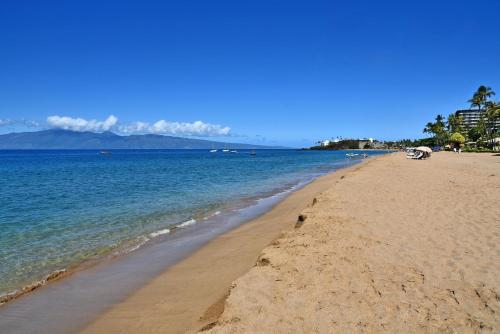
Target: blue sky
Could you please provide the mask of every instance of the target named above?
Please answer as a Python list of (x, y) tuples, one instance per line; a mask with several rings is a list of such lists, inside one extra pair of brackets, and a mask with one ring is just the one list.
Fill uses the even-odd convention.
[(108, 129), (130, 133), (144, 132), (204, 136), (219, 140), (300, 146), (307, 146), (319, 139), (337, 136), (389, 139), (422, 137), (422, 127), (438, 113), (448, 114), (459, 108), (468, 107), (466, 101), (479, 85), (485, 84), (500, 92), (500, 27), (498, 23), (499, 1), (234, 1), (3, 1), (0, 11), (0, 125), (0, 133), (63, 126), (78, 129)]

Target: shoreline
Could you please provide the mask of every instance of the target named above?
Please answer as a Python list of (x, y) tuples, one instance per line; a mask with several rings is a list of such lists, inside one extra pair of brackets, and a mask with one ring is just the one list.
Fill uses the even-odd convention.
[[(300, 189), (317, 178), (326, 174), (324, 173), (320, 175), (312, 174), (308, 178), (297, 180), (288, 184), (281, 184), (273, 190), (247, 198), (240, 199), (235, 202), (197, 216), (192, 216), (188, 219), (177, 223), (166, 226), (152, 232), (137, 236), (129, 240), (125, 240), (120, 244), (103, 254), (97, 254), (79, 262), (71, 263), (65, 267), (61, 267), (45, 274), (38, 279), (28, 283), (15, 290), (9, 291), (0, 295), (0, 308), (8, 303), (29, 295), (31, 293), (57, 281), (69, 278), (74, 274), (81, 271), (91, 269), (97, 266), (112, 263), (133, 252), (152, 245), (157, 242), (168, 242), (167, 238), (192, 225), (202, 223), (209, 222), (217, 219), (219, 215), (226, 218), (236, 212), (251, 209), (258, 206), (259, 201), (268, 201), (272, 202), (275, 198), (280, 198)], [(337, 172), (338, 168), (326, 173)], [(255, 218), (253, 217), (244, 221), (244, 223)], [(347, 167), (340, 167), (340, 169)]]
[(254, 266), (259, 255), (264, 248), (280, 236), (282, 232), (293, 228), (301, 211), (310, 205), (318, 194), (329, 188), (348, 173), (354, 171), (383, 156), (376, 156), (347, 167), (333, 171), (317, 178), (303, 187), (291, 193), (265, 213), (215, 238), (186, 258), (173, 265), (121, 302), (113, 306), (84, 328), (80, 333), (92, 333), (132, 331), (171, 333), (195, 332), (213, 323), (222, 312), (225, 300), (232, 282)]
[[(167, 233), (154, 241), (149, 242), (143, 247), (136, 252), (125, 253), (114, 256), (109, 256), (101, 261), (90, 261), (86, 264), (55, 272), (57, 275), (50, 275), (45, 279), (38, 282), (34, 283), (6, 303), (0, 305), (0, 320), (9, 318), (9, 314), (22, 313), (24, 307), (33, 310), (36, 306), (30, 305), (30, 301), (35, 300), (35, 305), (43, 304), (43, 299), (46, 302), (56, 299), (65, 298), (72, 299), (62, 290), (73, 289), (72, 281), (81, 283), (83, 277), (90, 273), (91, 277), (100, 271), (104, 268), (111, 267), (115, 264), (126, 261), (149, 248), (153, 248), (156, 244), (169, 243), (168, 238), (176, 237), (176, 233), (180, 232), (186, 234), (188, 229), (180, 228), (171, 234)], [(228, 227), (229, 232), (226, 230), (215, 236), (216, 239), (221, 238), (228, 233), (239, 229), (273, 210), (277, 206), (285, 199), (319, 181), (319, 180), (332, 174), (338, 174), (364, 163), (361, 161), (357, 162), (350, 166), (339, 168), (322, 175), (312, 176), (312, 179), (306, 182), (302, 181), (292, 186), (270, 196), (256, 200), (254, 206), (258, 206), (262, 205), (262, 209), (257, 209), (257, 214), (247, 214), (247, 218), (243, 215), (242, 221), (236, 223), (236, 227), (232, 226)], [(99, 318), (109, 307), (97, 307), (91, 310), (87, 307), (85, 317), (91, 320), (95, 317)], [(188, 258), (199, 250), (196, 245), (193, 251), (186, 251), (177, 259), (167, 263), (167, 271), (178, 262), (184, 261), (186, 257)], [(147, 284), (150, 279), (153, 279), (162, 273), (155, 272), (152, 277), (139, 284), (128, 286), (125, 284), (127, 296)], [(82, 325), (87, 325), (90, 321), (83, 319), (76, 319), (75, 324), (69, 327), (74, 331), (80, 330)], [(113, 296), (111, 303), (111, 309), (122, 302), (124, 298), (120, 298)], [(38, 314), (40, 323), (49, 320)], [(57, 325), (52, 328), (53, 332), (57, 332), (57, 329), (66, 327)], [(204, 243), (211, 243), (214, 239), (210, 239), (202, 243), (199, 247), (204, 248)], [(50, 296), (51, 292), (57, 298), (39, 297), (45, 295)], [(251, 208), (252, 206), (240, 207), (237, 211)], [(263, 245), (257, 250), (259, 251), (266, 245)], [(7, 322), (6, 330), (9, 328), (9, 323)], [(375, 159), (376, 155), (368, 160)], [(4, 312), (7, 307), (10, 311)], [(80, 299), (85, 296), (78, 295)], [(202, 226), (205, 224), (193, 224)], [(62, 330), (61, 333), (69, 332)], [(195, 234), (196, 231), (189, 231)], [(276, 188), (282, 188), (282, 185)], [(114, 275), (112, 271), (110, 276)], [(5, 324), (1, 320), (0, 323)], [(10, 325), (17, 325), (10, 323)]]

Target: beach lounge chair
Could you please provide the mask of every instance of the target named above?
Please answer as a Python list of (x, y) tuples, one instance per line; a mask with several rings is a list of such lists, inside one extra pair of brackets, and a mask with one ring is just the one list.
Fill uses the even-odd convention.
[(425, 154), (421, 151), (416, 151), (413, 156), (412, 159), (421, 159), (423, 158), (423, 154)]
[(406, 148), (406, 158), (408, 159), (412, 159), (414, 157), (415, 153), (415, 149), (413, 148)]

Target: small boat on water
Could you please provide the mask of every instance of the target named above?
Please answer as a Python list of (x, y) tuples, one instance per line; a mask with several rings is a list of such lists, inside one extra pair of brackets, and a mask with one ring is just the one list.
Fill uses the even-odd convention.
[(347, 159), (363, 159), (368, 157), (368, 154), (364, 153), (362, 154), (354, 153), (347, 153), (346, 155)]
[(98, 154), (103, 155), (111, 155), (111, 152), (109, 151), (103, 150)]
[(236, 150), (231, 150), (230, 153), (238, 153), (238, 151)]
[(228, 152), (231, 150), (227, 149), (223, 149), (222, 152)]
[(253, 149), (250, 153), (250, 155), (255, 156), (256, 155), (256, 151), (254, 150)]
[(209, 153), (215, 153), (219, 151), (217, 149), (213, 149), (209, 151), (211, 152)]

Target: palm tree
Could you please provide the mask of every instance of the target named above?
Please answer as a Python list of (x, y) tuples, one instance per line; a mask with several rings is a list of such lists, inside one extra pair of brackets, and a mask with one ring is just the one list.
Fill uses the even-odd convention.
[(491, 97), (495, 95), (495, 93), (492, 89), (491, 87), (487, 87), (482, 85), (478, 89), (478, 93), (483, 97), (484, 103), (488, 102), (488, 101)]
[(476, 125), (475, 128), (476, 131), (479, 136), (479, 138), (481, 141), (482, 142), (487, 140), (487, 126), (486, 122), (485, 117), (481, 116)]
[(497, 134), (498, 130), (496, 126), (499, 119), (500, 121), (500, 104), (496, 102), (489, 102), (487, 105), (485, 116), (486, 123), (489, 131), (489, 138), (492, 144), (495, 145), (494, 140)]
[(478, 108), (479, 113), (481, 110), (482, 102), (481, 98), (477, 92), (476, 92), (470, 100), (467, 101), (471, 104), (471, 108), (475, 107), (479, 107)]
[(428, 133), (433, 134), (433, 136), (437, 145), (442, 145), (446, 139), (448, 135), (445, 129), (444, 117), (441, 115), (437, 115), (434, 123), (430, 122), (427, 123), (425, 128), (423, 130), (424, 133)]
[(440, 127), (443, 127), (443, 129), (445, 125), (444, 122), (444, 117), (442, 115), (438, 114), (436, 117), (436, 122), (435, 124)]
[(482, 85), (481, 85), (473, 95), (473, 97), (468, 101), (471, 105), (471, 107), (478, 107), (478, 111), (480, 112), (481, 111), (481, 107), (485, 106), (489, 103), (489, 99), (496, 94), (495, 93), (490, 87), (489, 87)]
[(448, 132), (453, 133), (457, 133), (455, 132), (462, 133), (462, 123), (463, 119), (462, 116), (458, 116), (455, 114), (450, 114), (447, 119), (447, 128)]
[(433, 133), (434, 124), (432, 122), (428, 122), (423, 130), (424, 133)]
[(448, 136), (448, 133), (446, 132), (444, 118), (442, 115), (437, 115), (434, 130), (434, 132), (436, 136), (436, 140), (438, 145), (443, 145), (446, 140)]

